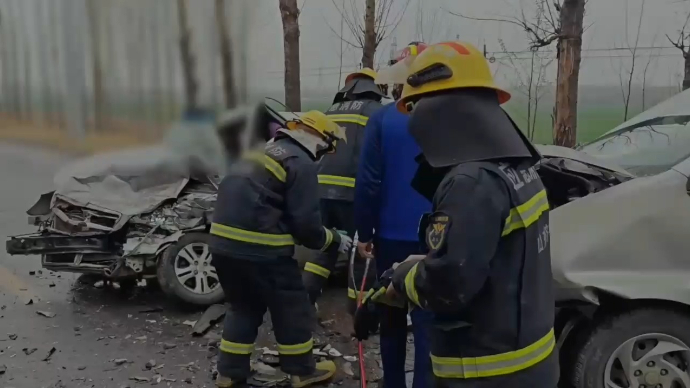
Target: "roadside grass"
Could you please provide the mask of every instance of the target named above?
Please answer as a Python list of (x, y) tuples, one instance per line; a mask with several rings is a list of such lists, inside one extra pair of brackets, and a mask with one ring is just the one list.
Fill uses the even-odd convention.
[(151, 131), (143, 128), (135, 123), (120, 123), (106, 131), (90, 131), (81, 142), (69, 136), (66, 131), (58, 126), (30, 121), (24, 121), (0, 116), (0, 140), (36, 145), (64, 152), (76, 154), (92, 154), (150, 144), (155, 142), (159, 137), (150, 135)]

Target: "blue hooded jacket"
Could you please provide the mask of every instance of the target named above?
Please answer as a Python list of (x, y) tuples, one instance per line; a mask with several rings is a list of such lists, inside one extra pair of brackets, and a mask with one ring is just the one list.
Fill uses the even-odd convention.
[(370, 117), (366, 126), (364, 143), (360, 156), (355, 188), (355, 224), (360, 242), (367, 242), (373, 239), (374, 229), (378, 238), (406, 241), (418, 241), (417, 229), (421, 216), (431, 210), (431, 203), (410, 186), (418, 166), (414, 158), (422, 152), (408, 131), (408, 117), (398, 111), (393, 103), (385, 106)]

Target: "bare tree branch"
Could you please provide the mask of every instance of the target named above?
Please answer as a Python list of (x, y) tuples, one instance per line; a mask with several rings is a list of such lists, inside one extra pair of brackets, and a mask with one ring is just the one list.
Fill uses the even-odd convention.
[(365, 9), (362, 13), (357, 5), (357, 0), (350, 0), (347, 6), (344, 0), (340, 6), (335, 0), (331, 1), (352, 37), (346, 37), (343, 33), (339, 33), (331, 26), (327, 24), (332, 33), (348, 45), (354, 48), (371, 51), (363, 54), (363, 59), (366, 58), (368, 63), (374, 56), (375, 52), (381, 42), (391, 35), (397, 28), (403, 19), (407, 9), (411, 0), (404, 0), (402, 8), (396, 13), (393, 6), (400, 3), (393, 0), (377, 0), (375, 4), (374, 19), (374, 34), (373, 47), (369, 47), (366, 43)]
[(515, 25), (519, 27), (528, 34), (530, 41), (530, 48), (536, 48), (545, 47), (550, 45), (559, 39), (560, 35), (560, 26), (556, 26), (558, 28), (548, 29), (545, 27), (529, 21), (522, 10), (520, 18), (483, 18), (471, 17), (456, 13), (446, 9), (447, 12), (455, 16), (470, 20), (479, 21), (492, 21), (506, 23)]

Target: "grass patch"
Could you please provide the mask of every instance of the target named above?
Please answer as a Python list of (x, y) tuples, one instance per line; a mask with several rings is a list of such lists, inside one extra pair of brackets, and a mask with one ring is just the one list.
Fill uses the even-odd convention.
[(141, 135), (151, 131), (145, 131), (138, 125), (134, 123), (122, 123), (115, 128), (106, 132), (87, 134), (83, 140), (78, 140), (68, 135), (65, 130), (56, 126), (46, 125), (0, 117), (0, 140), (10, 141), (30, 144), (49, 148), (73, 154), (93, 154), (151, 144), (157, 142), (157, 137)]

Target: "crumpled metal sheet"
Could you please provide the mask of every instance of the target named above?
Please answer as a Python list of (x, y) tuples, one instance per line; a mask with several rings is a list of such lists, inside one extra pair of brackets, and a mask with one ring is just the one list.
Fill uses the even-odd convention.
[(576, 298), (596, 303), (592, 290), (602, 290), (621, 297), (633, 299), (661, 299), (690, 304), (690, 262), (687, 258), (690, 247), (688, 236), (690, 229), (690, 197), (686, 190), (687, 178), (673, 169), (658, 175), (634, 179), (559, 207), (550, 212), (550, 225), (552, 269), (560, 300)]
[(210, 218), (217, 198), (217, 194), (196, 193), (191, 193), (181, 197), (178, 201), (171, 205), (165, 205), (157, 209), (150, 213), (133, 217), (130, 222), (136, 224), (142, 224), (150, 226), (158, 225), (162, 229), (170, 232), (174, 232), (196, 228), (206, 224)]
[(166, 246), (179, 240), (183, 234), (181, 231), (167, 236), (154, 234), (147, 237), (143, 236), (132, 237), (128, 238), (123, 247), (124, 256), (135, 255), (156, 255)]

